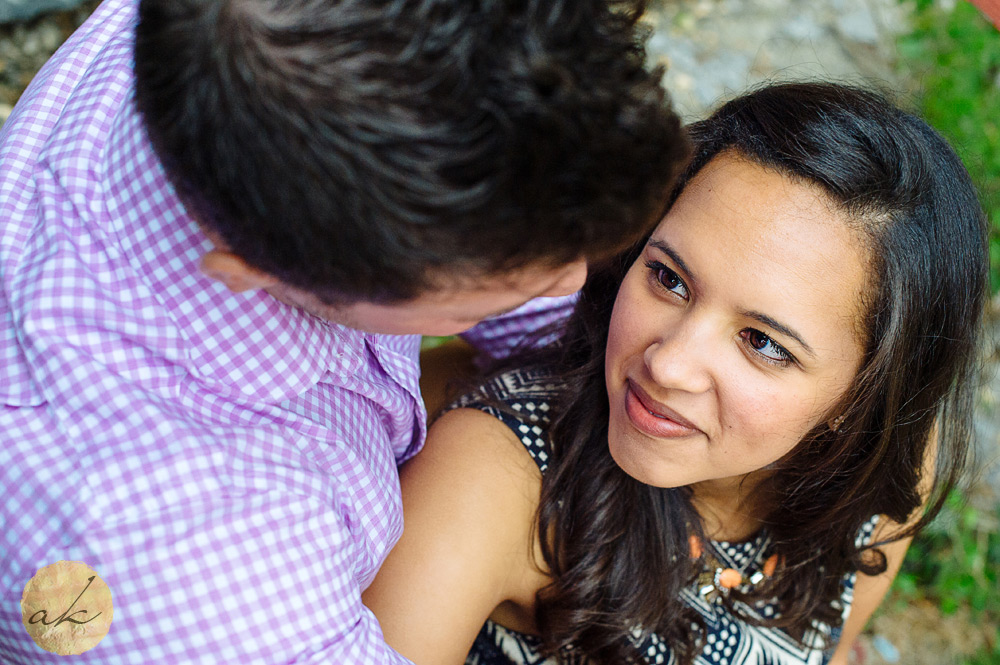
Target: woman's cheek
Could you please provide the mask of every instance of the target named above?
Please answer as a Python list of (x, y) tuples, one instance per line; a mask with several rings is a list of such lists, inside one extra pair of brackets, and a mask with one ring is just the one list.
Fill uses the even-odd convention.
[(817, 413), (818, 397), (813, 391), (789, 389), (768, 389), (760, 383), (746, 382), (745, 386), (750, 389), (742, 391), (741, 399), (733, 401), (731, 412), (732, 426), (742, 432), (745, 445), (761, 456), (762, 465), (770, 464), (783, 456), (795, 447), (815, 424), (819, 417)]
[(641, 345), (644, 334), (643, 330), (644, 320), (642, 303), (638, 302), (632, 291), (632, 284), (625, 282), (621, 288), (612, 313), (606, 348), (607, 360), (610, 366), (615, 366), (628, 354), (637, 350)]
[(746, 447), (759, 450), (762, 445), (774, 444), (788, 437), (789, 413), (787, 404), (783, 404), (781, 392), (769, 388), (760, 381), (754, 381), (752, 377), (733, 377), (730, 389), (726, 391), (723, 399), (722, 420), (723, 429), (730, 436), (734, 436), (743, 441)]

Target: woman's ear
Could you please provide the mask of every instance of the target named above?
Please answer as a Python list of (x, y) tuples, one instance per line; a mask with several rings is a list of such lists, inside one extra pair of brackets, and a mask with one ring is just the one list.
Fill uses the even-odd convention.
[(257, 290), (270, 287), (278, 283), (278, 279), (249, 265), (242, 258), (228, 251), (217, 249), (213, 249), (202, 256), (199, 267), (200, 271), (208, 277), (222, 283), (233, 293), (240, 293), (251, 290)]

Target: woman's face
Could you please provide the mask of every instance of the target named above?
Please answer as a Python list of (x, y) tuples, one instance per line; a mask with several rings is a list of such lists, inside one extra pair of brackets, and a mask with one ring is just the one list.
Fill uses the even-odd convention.
[(612, 457), (628, 474), (645, 483), (662, 487), (694, 486), (706, 491), (725, 490), (788, 453), (812, 427), (837, 415), (835, 409), (859, 368), (862, 346), (859, 322), (866, 275), (866, 256), (853, 233), (818, 186), (798, 182), (728, 153), (714, 158), (687, 186), (625, 277), (616, 300), (610, 326), (605, 368), (610, 407), (609, 444)]

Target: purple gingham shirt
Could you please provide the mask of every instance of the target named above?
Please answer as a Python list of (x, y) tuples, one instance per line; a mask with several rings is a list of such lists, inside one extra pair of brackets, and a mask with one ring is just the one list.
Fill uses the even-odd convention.
[[(379, 664), (408, 662), (385, 645), (377, 622), (359, 598), (402, 529), (397, 464), (416, 453), (423, 441), (427, 419), (418, 394), (418, 338), (367, 334), (318, 320), (260, 293), (234, 295), (197, 272), (198, 259), (211, 246), (184, 212), (153, 154), (132, 105), (132, 44), (136, 0), (107, 0), (40, 72), (0, 132), (0, 661), (4, 663), (66, 663), (66, 657), (47, 654), (32, 642), (21, 623), (21, 590), (38, 568), (65, 559), (90, 564), (110, 586), (115, 606), (110, 632), (96, 648), (69, 658), (75, 663)], [(566, 313), (567, 299), (535, 303), (471, 331), (470, 340), (488, 353), (500, 353), (521, 335)]]

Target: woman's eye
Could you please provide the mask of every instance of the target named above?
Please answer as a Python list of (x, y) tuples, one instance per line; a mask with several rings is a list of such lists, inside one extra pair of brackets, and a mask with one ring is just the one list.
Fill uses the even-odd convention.
[(780, 365), (787, 365), (792, 361), (792, 357), (790, 353), (764, 333), (756, 329), (748, 328), (740, 332), (740, 335), (750, 347), (768, 362)]
[(688, 291), (686, 286), (683, 281), (677, 273), (658, 261), (648, 261), (646, 265), (652, 276), (660, 286), (684, 299), (688, 299)]

